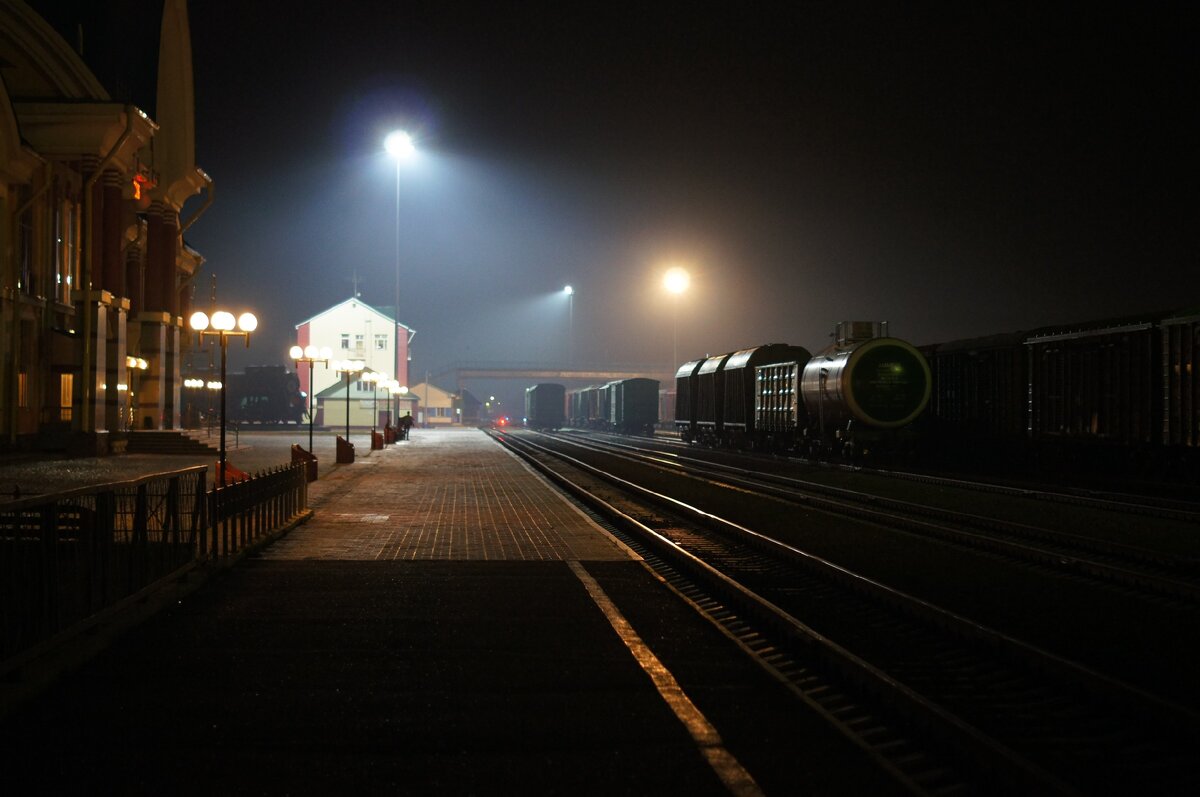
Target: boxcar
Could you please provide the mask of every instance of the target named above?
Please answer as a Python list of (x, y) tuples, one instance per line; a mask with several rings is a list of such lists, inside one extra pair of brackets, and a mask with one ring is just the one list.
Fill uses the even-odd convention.
[(733, 353), (728, 353), (707, 358), (701, 364), (696, 373), (695, 392), (694, 439), (719, 439), (723, 434), (724, 381), (723, 376), (723, 367)]
[(806, 359), (774, 363), (758, 366), (756, 372), (755, 428), (765, 445), (778, 448), (790, 448), (803, 435), (806, 423), (806, 415), (800, 392), (800, 381)]
[(564, 425), (565, 389), (564, 385), (553, 383), (541, 383), (525, 389), (525, 425), (530, 429), (555, 430)]
[(1041, 329), (1024, 342), (1028, 349), (1030, 408), (1029, 428), (1033, 439), (1088, 440), (1131, 445), (1147, 445), (1161, 442), (1163, 413), (1162, 338), (1153, 321), (1130, 322)]
[(684, 363), (677, 371), (675, 381), (674, 425), (683, 440), (691, 442), (696, 436), (697, 391), (698, 372), (705, 360), (700, 359)]
[(975, 444), (1022, 439), (1027, 433), (1029, 398), (1027, 382), (1028, 370), (1026, 340), (1028, 332), (1018, 332), (956, 341), (921, 347), (931, 369), (932, 385), (928, 428), (931, 434), (950, 440), (955, 438)]
[(610, 384), (609, 424), (611, 429), (626, 434), (652, 434), (658, 419), (659, 381), (647, 378), (627, 378)]
[(1168, 445), (1194, 449), (1200, 447), (1200, 312), (1167, 318), (1161, 324), (1162, 348), (1164, 369), (1165, 407), (1162, 425), (1164, 442)]
[(738, 446), (755, 444), (756, 410), (756, 367), (771, 363), (787, 361), (807, 362), (811, 355), (804, 348), (787, 344), (767, 344), (762, 346), (738, 351), (729, 356), (722, 370), (724, 385), (722, 400), (723, 404), (723, 432), (729, 444)]

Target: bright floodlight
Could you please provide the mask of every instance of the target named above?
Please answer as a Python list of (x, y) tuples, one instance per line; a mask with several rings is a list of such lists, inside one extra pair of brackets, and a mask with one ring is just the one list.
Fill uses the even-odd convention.
[(201, 311), (197, 311), (190, 316), (189, 324), (192, 329), (198, 331), (203, 331), (207, 329), (209, 325), (209, 319), (207, 314)]
[(384, 145), (385, 149), (391, 157), (398, 161), (406, 159), (415, 152), (415, 145), (408, 133), (399, 130), (391, 133), (385, 138)]
[(240, 315), (237, 320), (238, 329), (245, 332), (253, 332), (257, 327), (258, 320), (254, 314), (249, 312), (245, 312)]
[(566, 285), (563, 289), (563, 293), (568, 296), (573, 295), (574, 291), (573, 287), (570, 285)]
[(213, 329), (221, 331), (229, 331), (234, 329), (235, 323), (235, 319), (231, 312), (224, 311), (216, 311), (211, 318), (211, 324)]
[(305, 354), (305, 352), (300, 346), (296, 345), (290, 348), (289, 354), (292, 359), (301, 359)]
[(310, 344), (303, 348), (303, 356), (309, 359), (319, 359), (319, 350), (317, 346), (313, 344)]
[(671, 293), (680, 294), (687, 290), (690, 284), (690, 276), (686, 270), (680, 267), (672, 267), (665, 274), (663, 280), (664, 287)]

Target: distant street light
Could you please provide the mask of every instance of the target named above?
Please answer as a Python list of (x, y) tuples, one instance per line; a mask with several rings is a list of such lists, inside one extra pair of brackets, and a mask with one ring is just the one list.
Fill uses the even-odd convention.
[(296, 361), (298, 368), (300, 363), (308, 363), (310, 374), (308, 385), (309, 443), (309, 453), (313, 455), (313, 405), (314, 381), (313, 377), (315, 362), (323, 362), (327, 369), (332, 353), (329, 347), (319, 348), (311, 344), (307, 347), (293, 346), (289, 352), (291, 358)]
[(568, 356), (567, 360), (568, 368), (572, 367), (573, 363), (573, 296), (575, 292), (572, 286), (568, 284), (564, 286), (563, 293), (568, 297)]
[(671, 371), (678, 367), (679, 363), (677, 350), (678, 306), (680, 295), (687, 291), (690, 285), (690, 275), (686, 270), (680, 267), (671, 267), (665, 274), (663, 280), (663, 286), (673, 296), (672, 305), (673, 335), (673, 357)]
[(367, 372), (362, 377), (362, 381), (369, 383), (372, 389), (373, 397), (372, 427), (371, 432), (371, 447), (374, 448), (375, 436), (375, 432), (377, 421), (377, 405), (378, 389), (381, 383), (388, 381), (388, 377), (386, 374), (377, 372)]
[(395, 361), (393, 365), (398, 377), (401, 371), (401, 365), (399, 341), (400, 333), (400, 274), (401, 270), (400, 227), (400, 204), (401, 164), (416, 154), (415, 142), (407, 132), (398, 129), (386, 136), (384, 142), (384, 147), (389, 156), (395, 161), (395, 282), (394, 307), (394, 343), (393, 356)]
[(347, 360), (343, 361), (335, 361), (332, 366), (336, 372), (344, 374), (346, 389), (345, 397), (346, 409), (346, 442), (350, 443), (350, 379), (351, 375), (362, 371), (365, 366), (365, 362), (358, 360)]
[(220, 440), (218, 486), (225, 487), (227, 462), (226, 453), (226, 425), (227, 345), (229, 337), (244, 337), (246, 348), (250, 346), (250, 335), (257, 329), (257, 317), (248, 312), (242, 313), (236, 320), (236, 328), (234, 315), (226, 311), (215, 311), (211, 317), (201, 311), (197, 311), (190, 316), (189, 325), (202, 339), (205, 335), (219, 337), (221, 351), (220, 370)]

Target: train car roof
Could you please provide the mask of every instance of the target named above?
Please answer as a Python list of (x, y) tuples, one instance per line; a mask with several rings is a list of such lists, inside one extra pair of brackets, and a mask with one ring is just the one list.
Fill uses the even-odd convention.
[(788, 344), (774, 343), (738, 351), (731, 355), (725, 366), (726, 371), (761, 364), (765, 360), (777, 361), (806, 360), (811, 359), (811, 354), (805, 348)]
[(698, 370), (696, 374), (705, 374), (714, 372), (720, 369), (724, 364), (734, 353), (727, 353), (707, 358)]
[(675, 374), (676, 378), (686, 378), (695, 375), (699, 368), (705, 362), (704, 358), (687, 362), (680, 366)]

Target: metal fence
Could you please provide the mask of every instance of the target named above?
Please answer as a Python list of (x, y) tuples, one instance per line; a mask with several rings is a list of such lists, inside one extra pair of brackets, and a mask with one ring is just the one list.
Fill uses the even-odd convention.
[(237, 554), (262, 536), (278, 528), (307, 507), (307, 482), (304, 463), (298, 463), (261, 472), (249, 479), (232, 483), (207, 494), (207, 517), (210, 521), (204, 525), (196, 552), (202, 558), (221, 558)]
[(220, 489), (207, 490), (205, 465), (125, 481), (30, 497), (0, 505), (0, 660), (29, 647), (172, 574), (199, 561), (217, 561), (237, 554), (257, 539), (284, 525), (307, 507), (307, 486), (303, 465), (275, 469)]

